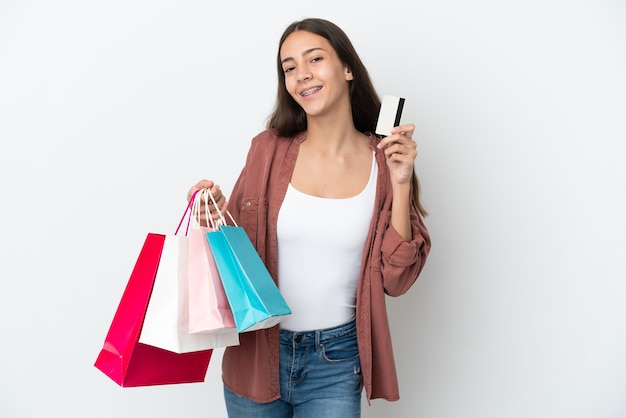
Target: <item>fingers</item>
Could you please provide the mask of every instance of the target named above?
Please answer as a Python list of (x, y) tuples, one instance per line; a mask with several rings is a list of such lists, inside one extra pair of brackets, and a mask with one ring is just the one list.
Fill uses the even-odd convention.
[(392, 182), (396, 184), (406, 184), (411, 181), (415, 160), (417, 156), (417, 144), (412, 138), (416, 127), (412, 124), (405, 124), (393, 128), (389, 136), (382, 138), (377, 147), (383, 150), (390, 172)]
[[(218, 210), (225, 214), (225, 205), (226, 201), (225, 197), (221, 192), (221, 190), (219, 190), (219, 186), (215, 186), (217, 187), (217, 191), (213, 190), (216, 188), (211, 188), (211, 192), (213, 195), (214, 199), (209, 198), (208, 202), (209, 210), (213, 213)], [(215, 208), (215, 204), (217, 205), (217, 210)], [(215, 203), (213, 201), (215, 199)]]
[(379, 149), (383, 149), (385, 154), (388, 159), (409, 164), (413, 163), (417, 155), (417, 144), (412, 138), (415, 128), (413, 124), (405, 124), (393, 128), (390, 135), (384, 138), (379, 142), (378, 147)]
[(187, 200), (190, 200), (194, 194), (197, 190), (209, 189), (216, 201), (219, 201), (223, 196), (222, 192), (219, 185), (215, 184), (212, 180), (201, 180), (189, 189), (187, 195)]
[(202, 180), (201, 180), (189, 189), (187, 195), (187, 200), (190, 200), (194, 193), (199, 190), (204, 189), (209, 189), (214, 187), (215, 185), (213, 181), (204, 179)]
[(211, 217), (214, 222), (217, 222), (225, 218), (227, 210), (227, 202), (223, 196), (222, 196), (220, 200), (216, 200), (218, 207), (217, 205), (218, 210), (215, 210), (213, 202), (209, 202), (209, 210)]
[(407, 124), (403, 125), (397, 126), (393, 128), (392, 127), (391, 134), (395, 134), (400, 133), (409, 138), (412, 138), (415, 129), (415, 125), (413, 124)]
[(392, 128), (390, 135), (385, 137), (381, 139), (378, 145), (378, 148), (382, 149), (394, 143), (408, 143), (415, 142), (412, 140), (412, 136), (415, 130), (415, 126), (412, 124), (405, 124), (407, 125), (402, 125)]
[(412, 165), (417, 157), (417, 151), (415, 146), (406, 146), (395, 143), (385, 148), (384, 153), (387, 159), (392, 162), (396, 162), (401, 163), (408, 165)]
[[(199, 200), (199, 213), (209, 213), (212, 220), (215, 221), (219, 221), (225, 215), (227, 204), (226, 199), (221, 190), (220, 186), (213, 182), (215, 181), (203, 179), (198, 182), (189, 189), (187, 195), (188, 202), (198, 190), (210, 190), (213, 199), (207, 196), (207, 200), (203, 199)], [(205, 216), (198, 216), (198, 220), (202, 226), (207, 226), (207, 220)]]

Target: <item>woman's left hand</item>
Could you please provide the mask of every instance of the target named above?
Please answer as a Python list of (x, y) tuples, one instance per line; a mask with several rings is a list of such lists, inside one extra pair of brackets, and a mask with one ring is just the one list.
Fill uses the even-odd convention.
[(378, 144), (378, 148), (383, 149), (389, 169), (392, 183), (399, 185), (402, 184), (410, 184), (411, 182), (414, 169), (414, 163), (417, 156), (417, 144), (412, 138), (416, 126), (412, 124), (405, 124), (393, 128), (389, 136), (382, 139)]

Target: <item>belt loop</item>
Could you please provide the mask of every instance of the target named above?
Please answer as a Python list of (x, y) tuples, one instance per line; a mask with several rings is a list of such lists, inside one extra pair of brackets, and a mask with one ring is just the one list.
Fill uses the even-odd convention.
[(315, 341), (316, 351), (319, 351), (321, 347), (321, 335), (322, 331), (321, 330), (317, 330), (316, 332), (315, 330)]

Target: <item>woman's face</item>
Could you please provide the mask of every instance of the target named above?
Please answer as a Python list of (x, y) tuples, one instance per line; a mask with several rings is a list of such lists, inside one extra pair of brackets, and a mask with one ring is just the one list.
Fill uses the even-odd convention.
[(351, 72), (340, 60), (329, 42), (323, 37), (307, 31), (300, 30), (292, 33), (285, 39), (280, 50), (280, 57), (285, 77), (285, 86), (288, 92), (309, 116), (322, 115), (347, 104), (349, 110), (349, 82), (353, 77)]

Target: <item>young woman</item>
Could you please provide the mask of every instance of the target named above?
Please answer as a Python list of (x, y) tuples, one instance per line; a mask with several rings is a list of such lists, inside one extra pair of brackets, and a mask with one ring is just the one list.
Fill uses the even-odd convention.
[(417, 155), (412, 123), (396, 127), (384, 140), (373, 135), (381, 103), (367, 71), (345, 33), (332, 22), (320, 19), (306, 19), (289, 25), (280, 39), (277, 61), (279, 83), (275, 108), (265, 131), (253, 138), (246, 162), (228, 201), (213, 180), (201, 180), (188, 191), (188, 198), (197, 190), (210, 187), (221, 210), (227, 209), (246, 231), (293, 312), (274, 328), (240, 334), (240, 345), (225, 349), (222, 366), (226, 406), (230, 417), (359, 417), (363, 387), (368, 401), (374, 398), (398, 400), (399, 394), (384, 295), (397, 296), (406, 292), (420, 275), (430, 249), (430, 238), (422, 218), (426, 214), (419, 202), (419, 192), (413, 164)]

